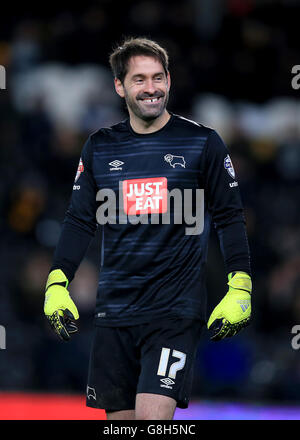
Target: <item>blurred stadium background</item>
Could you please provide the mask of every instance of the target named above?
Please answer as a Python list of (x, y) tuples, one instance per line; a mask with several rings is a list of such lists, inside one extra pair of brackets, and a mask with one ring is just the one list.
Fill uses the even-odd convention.
[[(110, 125), (127, 116), (124, 105), (115, 94), (108, 64), (108, 54), (124, 35), (145, 36), (155, 39), (169, 50), (172, 85), (169, 110), (214, 127), (227, 142), (239, 179), (246, 215), (251, 252), (254, 286), (253, 302), (254, 314), (252, 326), (233, 339), (216, 344), (210, 343), (208, 332), (203, 332), (197, 356), (191, 405), (187, 411), (177, 411), (176, 418), (211, 419), (234, 418), (300, 418), (300, 352), (292, 348), (292, 327), (300, 323), (300, 92), (291, 88), (292, 67), (300, 63), (298, 29), (299, 1), (227, 0), (118, 1), (100, 0), (76, 3), (63, 1), (31, 5), (27, 1), (12, 12), (2, 4), (0, 22), (0, 64), (6, 67), (6, 90), (0, 90), (0, 220), (1, 236), (0, 259), (0, 324), (6, 327), (6, 350), (0, 350), (0, 418), (105, 418), (105, 412), (84, 408), (84, 400), (99, 257), (100, 239), (97, 235), (71, 286), (71, 292), (80, 311), (80, 333), (67, 344), (61, 343), (53, 336), (43, 315), (44, 286), (70, 195), (82, 145), (90, 133), (100, 127)], [(210, 311), (225, 293), (225, 273), (216, 235), (212, 233), (208, 267), (209, 307)]]

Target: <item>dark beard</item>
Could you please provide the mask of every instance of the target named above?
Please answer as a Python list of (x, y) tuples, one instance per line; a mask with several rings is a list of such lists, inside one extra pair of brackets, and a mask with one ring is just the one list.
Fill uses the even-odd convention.
[(132, 101), (128, 96), (125, 90), (125, 101), (128, 108), (130, 108), (133, 113), (141, 119), (146, 122), (150, 122), (154, 120), (160, 116), (165, 110), (167, 106), (169, 98), (169, 94), (167, 91), (163, 98), (161, 94), (153, 97), (154, 98), (158, 96), (162, 97), (163, 101), (163, 104), (160, 110), (159, 114), (147, 114), (143, 113), (138, 105), (135, 100)]

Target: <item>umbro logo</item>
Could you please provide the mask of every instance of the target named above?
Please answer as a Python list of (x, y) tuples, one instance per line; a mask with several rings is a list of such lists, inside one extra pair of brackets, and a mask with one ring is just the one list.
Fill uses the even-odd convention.
[(173, 380), (167, 377), (167, 378), (160, 379), (161, 381), (162, 382), (166, 384), (166, 385), (170, 385), (175, 383)]
[(109, 163), (110, 167), (111, 165), (110, 171), (113, 171), (122, 170), (121, 164), (122, 165), (125, 163), (119, 160), (115, 160)]
[(96, 399), (96, 393), (95, 388), (94, 388), (87, 386), (87, 397), (88, 399), (93, 398), (95, 401)]
[(166, 378), (160, 379), (161, 383), (162, 381), (164, 385), (161, 384), (160, 386), (165, 388), (172, 389), (172, 386), (170, 386), (175, 384), (175, 382), (173, 380), (168, 377)]

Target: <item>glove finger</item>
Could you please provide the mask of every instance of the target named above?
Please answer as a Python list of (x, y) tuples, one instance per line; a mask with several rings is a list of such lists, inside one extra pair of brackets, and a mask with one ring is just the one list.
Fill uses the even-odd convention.
[(244, 328), (249, 325), (250, 321), (250, 317), (248, 318), (243, 320), (237, 323), (233, 324), (227, 321), (224, 326), (223, 330), (222, 328), (223, 333), (219, 332), (220, 339), (218, 339), (218, 340), (231, 337), (236, 335), (238, 333)]
[(210, 329), (213, 333), (213, 334), (210, 339), (213, 341), (218, 341), (224, 338), (227, 334), (230, 329), (228, 325), (228, 321), (225, 319), (216, 319), (211, 326)]
[(221, 318), (222, 320), (222, 313), (218, 306), (217, 305), (211, 314), (207, 323), (207, 328), (210, 329), (210, 328), (215, 322), (220, 320)]
[(235, 328), (230, 328), (229, 331), (226, 336), (223, 337), (225, 338), (232, 337), (236, 335), (239, 331), (239, 329)]
[(235, 333), (237, 333), (239, 332), (250, 324), (250, 317), (247, 318), (241, 321), (236, 324), (234, 324), (232, 325), (235, 330)]
[(65, 327), (63, 317), (59, 312), (60, 311), (55, 311), (52, 315), (48, 316), (47, 317), (54, 332), (62, 339), (66, 341), (70, 340), (70, 335)]
[(68, 310), (68, 312), (72, 315), (71, 318), (73, 320), (77, 320), (79, 319), (79, 315), (78, 310), (73, 301), (71, 299), (71, 302), (69, 304), (69, 308), (68, 308), (64, 310)]
[(222, 319), (216, 319), (210, 324), (209, 329), (213, 334), (217, 334), (219, 332), (223, 325)]
[(70, 310), (69, 309), (65, 309), (63, 318), (64, 320), (64, 325), (67, 330), (67, 331), (69, 334), (73, 334), (77, 332), (78, 330), (78, 328), (75, 322), (75, 320), (74, 316)]
[(236, 327), (232, 327), (232, 324), (228, 323), (228, 330), (223, 334), (222, 339), (229, 338), (235, 335), (239, 331)]

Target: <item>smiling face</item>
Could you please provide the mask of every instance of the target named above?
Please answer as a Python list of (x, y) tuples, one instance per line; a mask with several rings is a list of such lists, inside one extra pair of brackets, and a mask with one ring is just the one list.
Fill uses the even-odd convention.
[(130, 116), (146, 121), (151, 121), (157, 118), (163, 114), (166, 108), (168, 102), (170, 85), (170, 75), (165, 73), (162, 65), (158, 59), (148, 56), (134, 56), (129, 59), (128, 70), (123, 83), (119, 79), (115, 79), (115, 87), (118, 94), (125, 99)]

